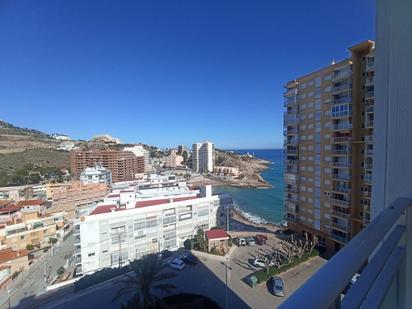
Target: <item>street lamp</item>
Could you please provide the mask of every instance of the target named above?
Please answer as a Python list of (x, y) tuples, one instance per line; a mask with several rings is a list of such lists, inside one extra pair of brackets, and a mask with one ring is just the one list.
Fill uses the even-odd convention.
[(10, 291), (11, 290), (7, 289), (8, 301), (8, 308), (10, 309), (11, 307), (11, 300)]
[(230, 266), (230, 256), (227, 264), (222, 261), (221, 263), (224, 267), (225, 265), (226, 279), (226, 296), (225, 294), (226, 302), (226, 309), (229, 309), (229, 304), (228, 283), (228, 271), (232, 270), (232, 268)]

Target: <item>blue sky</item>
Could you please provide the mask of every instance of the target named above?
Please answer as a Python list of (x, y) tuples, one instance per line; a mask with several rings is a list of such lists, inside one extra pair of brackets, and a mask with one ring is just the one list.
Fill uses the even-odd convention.
[(68, 134), (75, 138), (87, 139), (95, 134), (108, 133), (127, 142), (142, 142), (163, 147), (170, 147), (208, 139), (214, 141), (219, 148), (280, 148), (283, 143), (283, 86), (286, 81), (348, 56), (346, 48), (361, 41), (374, 38), (375, 7), (373, 0), (317, 1), (224, 1), (220, 0), (196, 1), (152, 1), (18, 0), (0, 0), (0, 118), (19, 126), (39, 129), (50, 133), (57, 132)]

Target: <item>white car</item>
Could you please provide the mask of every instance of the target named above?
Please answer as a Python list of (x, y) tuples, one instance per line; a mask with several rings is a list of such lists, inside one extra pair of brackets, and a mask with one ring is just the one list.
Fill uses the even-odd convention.
[(284, 297), (285, 295), (285, 284), (282, 278), (275, 276), (271, 278), (272, 292), (274, 295), (280, 297)]
[(179, 270), (179, 271), (183, 269), (186, 265), (183, 261), (178, 258), (175, 258), (168, 261), (168, 266), (174, 269)]
[(265, 266), (265, 262), (263, 260), (259, 259), (255, 259), (253, 262), (254, 267), (255, 266), (264, 268)]

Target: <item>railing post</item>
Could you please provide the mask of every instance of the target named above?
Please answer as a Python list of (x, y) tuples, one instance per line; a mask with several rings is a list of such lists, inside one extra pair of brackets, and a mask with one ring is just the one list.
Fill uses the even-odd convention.
[(412, 206), (410, 205), (406, 212), (406, 222), (405, 245), (406, 249), (405, 270), (405, 282), (404, 290), (405, 308), (412, 308)]

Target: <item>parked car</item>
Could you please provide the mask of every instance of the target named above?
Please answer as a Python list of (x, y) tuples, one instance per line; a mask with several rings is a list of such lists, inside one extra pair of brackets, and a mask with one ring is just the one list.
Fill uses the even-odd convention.
[(186, 264), (180, 259), (179, 258), (175, 258), (168, 261), (168, 266), (172, 268), (180, 271), (181, 270), (185, 267)]
[(246, 244), (249, 246), (252, 246), (256, 244), (255, 239), (252, 237), (246, 237), (245, 240), (246, 240)]
[(189, 254), (185, 254), (180, 257), (180, 261), (181, 259), (185, 264), (192, 265), (196, 265), (197, 263), (197, 259), (193, 254), (187, 253)]
[(238, 246), (246, 246), (246, 242), (245, 238), (241, 237), (239, 237), (238, 240)]
[(165, 250), (161, 252), (161, 257), (162, 259), (166, 259), (172, 256), (173, 254), (174, 253), (168, 250)]
[(258, 259), (253, 260), (253, 265), (257, 267), (261, 267), (264, 268), (265, 266), (265, 262), (263, 260), (256, 258)]
[(275, 276), (271, 278), (271, 282), (270, 286), (272, 287), (272, 292), (275, 296), (284, 297), (285, 295), (285, 287), (284, 280), (281, 278), (277, 276)]
[(259, 234), (255, 236), (256, 243), (259, 245), (261, 245), (266, 244), (267, 240), (268, 239), (266, 235)]

